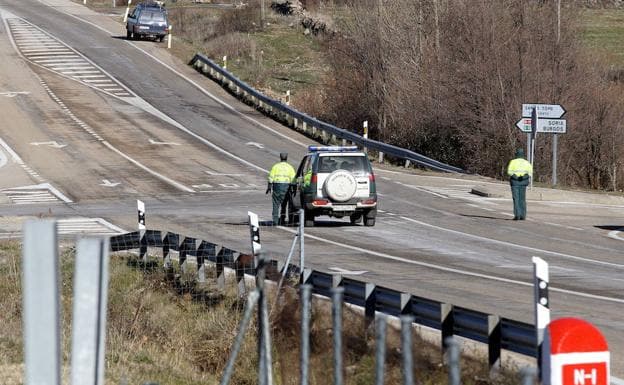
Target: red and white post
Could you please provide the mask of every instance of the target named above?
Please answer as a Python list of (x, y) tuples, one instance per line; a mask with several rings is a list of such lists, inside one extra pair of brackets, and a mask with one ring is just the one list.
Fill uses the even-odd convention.
[(541, 379), (543, 385), (610, 385), (610, 355), (607, 342), (603, 335), (595, 326), (588, 322), (577, 318), (562, 318), (553, 321), (547, 326), (542, 347), (542, 375)]

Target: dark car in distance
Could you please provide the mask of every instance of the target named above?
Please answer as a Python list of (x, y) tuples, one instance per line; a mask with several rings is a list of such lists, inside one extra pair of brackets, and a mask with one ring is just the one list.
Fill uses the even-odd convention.
[(162, 42), (165, 36), (169, 33), (167, 14), (165, 8), (156, 3), (139, 3), (128, 16), (126, 25), (127, 39), (135, 39), (145, 37), (152, 37)]

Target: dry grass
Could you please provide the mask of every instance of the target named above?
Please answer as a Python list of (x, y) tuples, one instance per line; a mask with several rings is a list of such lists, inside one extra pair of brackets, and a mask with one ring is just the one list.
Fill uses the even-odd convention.
[[(172, 285), (160, 268), (149, 272), (130, 266), (126, 257), (112, 256), (110, 270), (106, 363), (106, 384), (138, 384), (150, 381), (165, 385), (193, 385), (218, 383), (228, 358), (239, 325), (243, 304), (234, 293), (211, 297), (212, 301), (199, 301), (201, 290), (189, 285)], [(0, 242), (0, 311), (3, 316), (0, 332), (0, 374), (5, 385), (21, 384), (22, 379), (21, 292), (19, 257), (21, 248), (17, 242)], [(299, 345), (300, 305), (295, 290), (289, 288), (276, 308), (272, 312), (272, 335), (275, 384), (294, 385), (299, 384)], [(347, 309), (344, 312), (344, 341), (345, 385), (371, 384), (374, 379), (374, 335), (365, 326), (360, 316)], [(326, 385), (332, 375), (332, 334), (330, 308), (328, 301), (314, 299), (311, 334), (311, 354), (310, 385)], [(441, 365), (439, 349), (414, 336), (415, 377), (421, 385), (446, 383), (446, 369)], [(67, 375), (69, 358), (71, 303), (71, 283), (74, 250), (70, 248), (61, 257), (63, 329), (64, 375)], [(255, 384), (257, 376), (256, 342), (255, 321), (252, 321), (237, 362), (232, 384)], [(465, 359), (463, 366), (463, 384), (482, 384), (503, 385), (517, 383), (514, 372), (505, 373), (495, 380), (488, 380), (486, 365), (481, 361)], [(390, 328), (387, 347), (386, 384), (395, 384), (401, 381), (401, 358), (399, 332)]]

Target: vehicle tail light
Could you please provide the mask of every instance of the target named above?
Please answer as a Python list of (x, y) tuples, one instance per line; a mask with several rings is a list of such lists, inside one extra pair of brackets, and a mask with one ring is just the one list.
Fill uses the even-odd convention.
[(169, 29), (166, 25), (164, 31), (166, 33), (170, 32), (169, 31)]
[(368, 199), (361, 201), (361, 204), (364, 205), (372, 205), (376, 203), (376, 200), (374, 199)]
[(311, 183), (312, 183), (316, 184), (318, 180), (317, 176), (318, 175), (314, 173), (313, 175), (312, 173), (311, 179)]
[(311, 203), (315, 206), (325, 206), (329, 204), (329, 201), (324, 199), (316, 199)]
[(369, 176), (369, 182), (373, 183), (374, 181), (375, 183), (375, 177), (373, 173), (370, 173)]

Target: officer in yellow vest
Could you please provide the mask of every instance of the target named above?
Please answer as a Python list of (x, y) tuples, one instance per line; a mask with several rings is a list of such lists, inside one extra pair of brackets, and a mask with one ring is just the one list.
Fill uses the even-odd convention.
[(287, 161), (288, 153), (280, 153), (280, 162), (275, 164), (271, 169), (268, 178), (268, 184), (266, 194), (272, 191), (272, 200), (273, 206), (272, 215), (273, 225), (277, 225), (283, 222), (284, 215), (283, 211), (284, 211), (287, 200), (285, 199), (289, 189), (290, 185), (294, 180), (296, 172), (292, 166)]
[(532, 165), (524, 157), (524, 152), (521, 148), (516, 150), (515, 158), (509, 162), (507, 169), (507, 174), (509, 175), (513, 201), (514, 211), (514, 220), (526, 220), (526, 188), (532, 175)]

